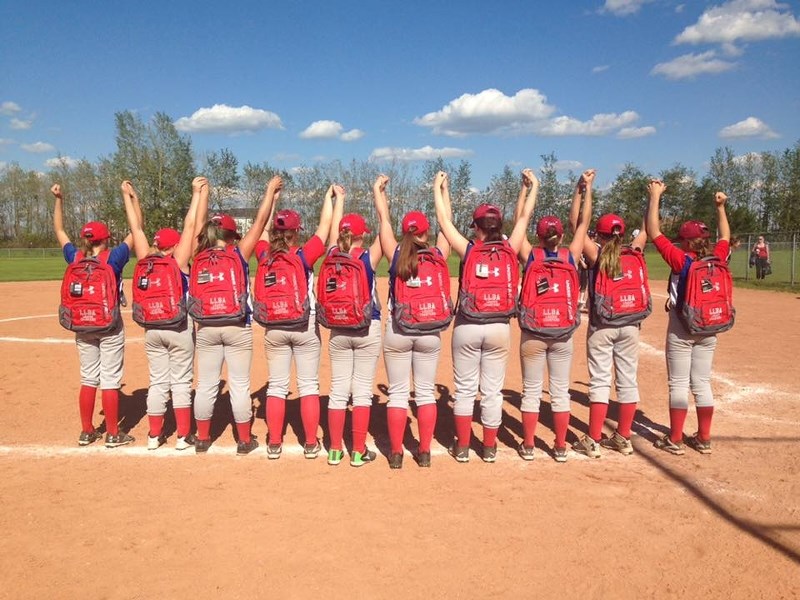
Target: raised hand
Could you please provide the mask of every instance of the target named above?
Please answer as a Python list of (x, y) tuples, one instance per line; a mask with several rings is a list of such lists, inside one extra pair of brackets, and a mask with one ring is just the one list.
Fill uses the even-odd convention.
[(592, 186), (596, 175), (596, 169), (586, 169), (583, 173), (578, 183), (584, 187), (588, 186)]
[(388, 183), (389, 183), (390, 179), (386, 174), (380, 174), (376, 179), (375, 184), (374, 182), (374, 187), (381, 192), (384, 192)]
[[(332, 187), (333, 194), (337, 201), (344, 201), (346, 194), (344, 187), (339, 184), (334, 184)], [(388, 177), (387, 180), (388, 182)]]
[(438, 171), (435, 176), (433, 185), (434, 189), (442, 189), (446, 188), (447, 184), (448, 175), (443, 171)]
[(59, 199), (63, 199), (62, 192), (60, 184), (57, 183), (52, 185), (50, 189), (51, 193), (57, 198)]
[(715, 205), (718, 207), (724, 206), (728, 198), (724, 192), (716, 191), (714, 199)]
[(533, 170), (529, 168), (525, 168), (521, 173), (523, 185), (528, 188), (531, 188), (534, 184), (539, 182)]
[(208, 182), (207, 178), (202, 176), (198, 176), (193, 179), (192, 184), (192, 191), (197, 192), (201, 191), (203, 187), (208, 187)]
[(655, 196), (660, 198), (662, 194), (666, 191), (666, 184), (659, 179), (651, 179), (651, 180), (647, 187), (649, 193), (651, 197)]

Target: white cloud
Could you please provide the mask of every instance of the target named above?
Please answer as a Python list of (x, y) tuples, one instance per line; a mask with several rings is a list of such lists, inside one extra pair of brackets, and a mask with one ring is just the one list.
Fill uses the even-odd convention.
[(14, 140), (6, 138), (0, 138), (0, 147), (13, 144), (16, 143)]
[(638, 12), (642, 6), (653, 0), (605, 0), (605, 3), (600, 12), (609, 12), (617, 16), (626, 16)]
[(656, 64), (651, 71), (651, 75), (661, 75), (671, 80), (688, 79), (701, 75), (722, 73), (734, 69), (736, 64), (716, 57), (716, 53), (713, 49), (699, 54), (691, 53), (680, 56), (668, 62)]
[(555, 112), (555, 107), (548, 104), (545, 96), (535, 89), (522, 89), (510, 98), (496, 89), (487, 89), (477, 94), (465, 94), (450, 102), (439, 111), (429, 113), (413, 120), (415, 124), (432, 128), (433, 133), (451, 136), (462, 136), (473, 133), (487, 134), (498, 133), (508, 133), (530, 122), (545, 119)]
[(455, 137), (462, 137), (472, 134), (495, 135), (529, 135), (552, 136), (579, 135), (602, 136), (637, 121), (640, 116), (632, 110), (621, 113), (597, 114), (585, 122), (570, 116), (552, 116), (556, 111), (555, 106), (548, 104), (545, 96), (536, 89), (523, 89), (510, 97), (495, 89), (488, 89), (476, 94), (465, 94), (450, 102), (440, 110), (414, 119), (414, 124), (432, 128), (433, 133)]
[(355, 141), (362, 138), (365, 135), (363, 131), (358, 129), (353, 129), (343, 133), (340, 137), (341, 140), (347, 142)]
[(720, 130), (719, 137), (727, 139), (733, 138), (756, 137), (760, 137), (766, 139), (773, 139), (779, 137), (768, 125), (759, 119), (751, 116), (734, 124), (727, 126)]
[(9, 164), (3, 161), (0, 161), (0, 170), (5, 169), (8, 165)]
[(620, 129), (616, 136), (620, 139), (631, 139), (649, 136), (656, 134), (656, 128), (652, 126), (646, 126), (642, 127), (627, 127)]
[(175, 126), (179, 131), (194, 133), (238, 133), (253, 132), (268, 128), (273, 129), (284, 129), (279, 116), (272, 112), (253, 108), (249, 106), (233, 107), (223, 104), (216, 104), (209, 108), (200, 108), (189, 117), (182, 117), (175, 121)]
[(580, 161), (570, 160), (558, 160), (553, 164), (553, 168), (557, 171), (578, 171), (582, 169), (583, 165)]
[(342, 124), (336, 121), (328, 120), (320, 120), (312, 123), (302, 132), (298, 136), (303, 139), (338, 139), (345, 142), (356, 141), (364, 136), (364, 132), (358, 129), (353, 129), (345, 132)]
[(675, 12), (679, 14), (683, 12), (685, 8), (685, 4), (678, 4), (675, 8)]
[(57, 168), (62, 166), (66, 166), (68, 168), (72, 168), (76, 167), (79, 163), (79, 161), (68, 156), (62, 156), (60, 157), (52, 158), (45, 161), (44, 165), (50, 168)]
[(595, 74), (603, 72), (608, 70), (609, 69), (609, 65), (600, 65), (592, 68), (592, 73)]
[(298, 136), (304, 139), (335, 139), (341, 134), (343, 127), (340, 123), (330, 120), (320, 120), (312, 123), (302, 132)]
[(405, 162), (415, 161), (434, 160), (438, 158), (459, 158), (469, 156), (473, 152), (469, 150), (449, 147), (439, 148), (434, 148), (430, 146), (425, 146), (417, 149), (405, 148), (396, 148), (388, 147), (376, 148), (370, 155), (369, 160), (374, 161), (391, 161), (393, 160)]
[(23, 144), (20, 146), (24, 151), (32, 153), (38, 153), (53, 152), (56, 148), (51, 144), (39, 141), (31, 144)]
[(27, 130), (31, 128), (33, 123), (33, 119), (25, 120), (20, 119), (16, 118), (12, 118), (10, 121), (10, 128), (16, 130)]
[(800, 35), (800, 23), (785, 4), (780, 4), (775, 0), (731, 0), (722, 4), (713, 6), (705, 11), (695, 24), (684, 29), (674, 40), (674, 44), (733, 43), (739, 41), (754, 41), (781, 38)]
[(586, 136), (601, 136), (609, 134), (633, 123), (639, 119), (639, 115), (633, 111), (626, 111), (620, 114), (612, 113), (594, 115), (589, 121), (583, 121), (567, 116), (556, 117), (544, 123), (537, 124), (535, 133), (540, 135), (551, 136), (581, 135)]
[(17, 113), (22, 110), (20, 106), (14, 102), (10, 101), (4, 101), (0, 106), (0, 115), (9, 116)]

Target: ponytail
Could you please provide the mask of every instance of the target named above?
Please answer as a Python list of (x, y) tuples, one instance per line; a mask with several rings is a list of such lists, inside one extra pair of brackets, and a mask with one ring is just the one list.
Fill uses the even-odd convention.
[(353, 236), (350, 229), (343, 229), (339, 234), (337, 241), (337, 245), (340, 251), (345, 253), (349, 253), (352, 244), (352, 240)]
[(212, 221), (208, 221), (201, 229), (196, 237), (197, 243), (196, 254), (210, 248), (216, 247), (219, 240), (222, 240), (228, 245), (234, 244), (237, 239), (237, 233), (220, 227)]
[(274, 252), (289, 251), (289, 245), (286, 234), (286, 230), (281, 230), (274, 228), (271, 228), (269, 236), (270, 240), (270, 251)]
[(690, 250), (696, 254), (697, 258), (701, 259), (711, 254), (710, 242), (708, 238), (697, 238), (688, 240), (688, 246)]
[(494, 216), (491, 215), (478, 218), (474, 221), (476, 226), (485, 233), (485, 237), (484, 241), (489, 242), (496, 242), (502, 240), (502, 220)]
[(80, 245), (79, 249), (82, 253), (84, 257), (91, 257), (95, 255), (95, 248), (103, 244), (105, 241), (94, 241), (90, 239), (86, 238), (80, 238)]
[(618, 278), (621, 274), (621, 266), (620, 255), (622, 247), (622, 236), (619, 234), (613, 234), (610, 236), (602, 236), (607, 240), (600, 250), (600, 255), (598, 261), (598, 268), (606, 274), (609, 278), (613, 279)]
[(416, 227), (412, 226), (404, 235), (399, 245), (399, 249), (397, 263), (397, 275), (403, 282), (417, 276), (418, 272), (418, 259), (417, 254), (420, 249), (424, 249), (428, 247), (427, 243), (423, 242), (417, 240)]

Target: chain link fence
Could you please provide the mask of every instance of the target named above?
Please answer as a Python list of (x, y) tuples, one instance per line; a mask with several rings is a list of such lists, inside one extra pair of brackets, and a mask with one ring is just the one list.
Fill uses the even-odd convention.
[(771, 274), (766, 276), (766, 280), (794, 285), (798, 282), (797, 268), (798, 256), (798, 242), (800, 242), (800, 232), (772, 232), (768, 234), (754, 233), (739, 234), (740, 246), (733, 250), (730, 265), (731, 271), (734, 278), (748, 280), (756, 280), (756, 269), (750, 266), (750, 258), (751, 252), (759, 236), (763, 235), (770, 248)]

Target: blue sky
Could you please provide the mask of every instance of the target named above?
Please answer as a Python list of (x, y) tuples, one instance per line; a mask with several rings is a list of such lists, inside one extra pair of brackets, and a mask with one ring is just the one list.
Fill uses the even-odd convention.
[(190, 134), (197, 153), (230, 147), (242, 163), (263, 161), (287, 169), (333, 159), (422, 160), (439, 156), (473, 163), (473, 183), (481, 188), (506, 165), (540, 167), (540, 154), (555, 152), (565, 170), (597, 167), (600, 184), (608, 184), (626, 161), (654, 174), (679, 162), (703, 174), (715, 147), (731, 146), (737, 154), (788, 148), (800, 138), (800, 5), (774, 0), (646, 0), (387, 2), (356, 0), (202, 3), (175, 1), (125, 3), (87, 2), (78, 3), (5, 0), (0, 5), (0, 165), (15, 162), (26, 168), (44, 170), (55, 156), (95, 160), (114, 151), (114, 112), (131, 109), (146, 119), (158, 110), (171, 115), (180, 129)]

